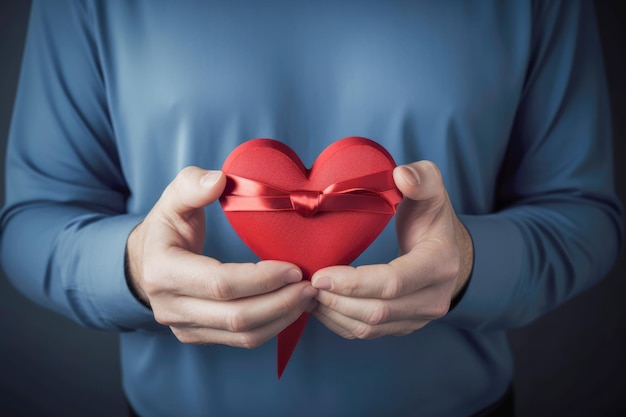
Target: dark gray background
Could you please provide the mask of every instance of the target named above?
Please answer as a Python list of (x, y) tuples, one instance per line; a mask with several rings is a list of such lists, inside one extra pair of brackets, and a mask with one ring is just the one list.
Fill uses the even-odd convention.
[[(510, 337), (515, 353), (517, 371), (515, 381), (516, 405), (519, 416), (626, 416), (626, 270), (624, 251), (612, 273), (600, 284), (527, 327), (511, 332)], [(126, 411), (121, 389), (116, 334), (85, 329), (28, 301), (11, 286), (4, 276), (0, 275), (0, 416), (123, 416)], [(626, 17), (623, 0), (596, 0), (613, 108), (618, 189), (623, 201), (626, 201), (626, 51)], [(0, 1), (0, 151), (4, 155), (28, 15), (30, 1)], [(4, 176), (4, 157), (0, 157), (0, 169)], [(4, 186), (0, 185), (0, 196), (4, 196)]]

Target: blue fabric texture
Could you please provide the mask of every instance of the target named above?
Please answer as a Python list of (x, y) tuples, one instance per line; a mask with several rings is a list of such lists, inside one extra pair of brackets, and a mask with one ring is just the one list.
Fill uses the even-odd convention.
[[(610, 270), (622, 243), (621, 208), (613, 191), (610, 119), (601, 52), (591, 1), (480, 1), (468, 2), (400, 1), (182, 1), (34, 1), (8, 147), (6, 201), (2, 214), (1, 262), (13, 284), (31, 299), (86, 326), (120, 332), (124, 389), (137, 412), (146, 416), (296, 415), (301, 416), (389, 415), (458, 416), (474, 413), (503, 395), (514, 373), (505, 330), (526, 324), (594, 284)], [(156, 323), (150, 311), (133, 298), (125, 282), (123, 264), (126, 238), (179, 171), (188, 164), (216, 170), (237, 145), (252, 138), (269, 137), (289, 144), (308, 166), (327, 145), (345, 136), (364, 136), (380, 142), (400, 164), (428, 158), (439, 165), (455, 209), (469, 230), (476, 249), (472, 278), (463, 299), (443, 318), (406, 337), (385, 337), (370, 341), (345, 341), (312, 319), (281, 381), (276, 380), (275, 341), (250, 351), (222, 346), (182, 345), (167, 328)], [(206, 255), (231, 262), (256, 260), (229, 226), (218, 204), (207, 207)], [(398, 253), (393, 223), (354, 264), (387, 263)]]

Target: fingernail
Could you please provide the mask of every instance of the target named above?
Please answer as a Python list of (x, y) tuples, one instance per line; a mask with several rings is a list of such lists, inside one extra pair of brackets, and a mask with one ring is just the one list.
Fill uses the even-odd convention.
[(286, 279), (288, 283), (293, 283), (298, 282), (302, 280), (302, 275), (300, 271), (296, 269), (291, 269), (287, 271), (286, 275)]
[(323, 277), (316, 278), (313, 282), (312, 280), (312, 285), (316, 288), (326, 290), (331, 290), (332, 288), (332, 282), (330, 278), (326, 276), (321, 276)]
[(309, 299), (314, 297), (317, 295), (318, 291), (317, 289), (311, 286), (306, 286), (302, 293), (302, 297), (306, 299)]
[(210, 171), (207, 173), (203, 175), (200, 181), (200, 183), (201, 187), (206, 188), (210, 188), (216, 184), (220, 178), (221, 176), (221, 171)]
[(419, 184), (420, 183), (420, 179), (418, 174), (417, 173), (412, 167), (408, 166), (403, 166), (400, 171), (401, 175), (409, 185), (414, 186)]

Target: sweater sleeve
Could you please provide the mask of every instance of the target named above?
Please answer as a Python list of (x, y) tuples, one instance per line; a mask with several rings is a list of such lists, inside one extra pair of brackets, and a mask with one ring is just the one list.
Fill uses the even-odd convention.
[(524, 88), (512, 129), (508, 151), (500, 172), (495, 213), (487, 215), (460, 216), (474, 240), (475, 262), (471, 279), (463, 298), (442, 320), (453, 325), (478, 330), (500, 330), (524, 325), (598, 282), (610, 270), (618, 255), (623, 239), (622, 209), (614, 191), (612, 141), (607, 93), (601, 50), (592, 2), (581, 1), (543, 2), (534, 14), (532, 46)]
[(1, 261), (7, 276), (18, 289), (34, 301), (89, 327), (122, 331), (139, 328), (159, 329), (150, 311), (139, 303), (129, 291), (124, 274), (125, 242), (132, 228), (141, 220), (140, 216), (126, 214), (126, 203), (129, 193), (118, 158), (113, 127), (108, 113), (105, 83), (99, 62), (98, 46), (92, 32), (90, 10), (78, 2), (62, 1), (33, 1), (20, 78), (9, 138), (6, 168), (6, 201), (1, 216)]

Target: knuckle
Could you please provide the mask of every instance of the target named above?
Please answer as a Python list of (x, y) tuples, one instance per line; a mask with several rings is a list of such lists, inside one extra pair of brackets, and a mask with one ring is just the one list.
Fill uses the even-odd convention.
[(391, 313), (390, 308), (388, 304), (382, 301), (378, 301), (374, 306), (369, 317), (367, 321), (368, 324), (373, 325), (381, 324), (385, 323), (388, 319)]
[(433, 179), (438, 181), (442, 181), (442, 176), (441, 172), (438, 167), (435, 163), (429, 160), (424, 160), (426, 161), (422, 161), (423, 166), (426, 171), (428, 171), (429, 175), (432, 175)]
[(369, 324), (365, 323), (361, 323), (354, 329), (353, 333), (355, 337), (362, 340), (366, 340), (371, 339), (376, 337), (375, 334), (375, 327)]
[(144, 290), (147, 294), (152, 294), (156, 293), (160, 291), (161, 285), (159, 275), (154, 272), (152, 268), (146, 267), (142, 274), (142, 286)]
[(260, 346), (264, 342), (260, 338), (255, 335), (251, 333), (241, 333), (239, 336), (239, 344), (242, 348), (249, 349), (254, 349)]
[(190, 323), (183, 313), (179, 311), (168, 306), (169, 305), (161, 302), (157, 302), (152, 304), (153, 314), (155, 319), (158, 323), (169, 326), (175, 326), (179, 327)]
[(338, 287), (341, 286), (341, 293), (347, 295), (352, 295), (357, 293), (358, 291), (359, 286), (357, 280), (353, 279), (346, 279), (334, 284)]
[(455, 282), (460, 272), (460, 266), (458, 263), (451, 260), (446, 261), (448, 262), (443, 262), (439, 267), (437, 273), (439, 277), (438, 283), (443, 286), (449, 286), (450, 284)]
[(402, 276), (398, 273), (392, 273), (387, 280), (383, 288), (382, 293), (382, 298), (387, 299), (393, 299), (398, 297), (403, 293), (405, 285)]
[(261, 261), (261, 262), (254, 264), (245, 264), (246, 268), (245, 273), (250, 274), (254, 274), (257, 278), (258, 285), (261, 292), (265, 292), (270, 291), (275, 288), (277, 282), (281, 280), (281, 275), (277, 274), (275, 266), (273, 263), (270, 263)]
[(297, 283), (292, 285), (288, 290), (282, 292), (279, 297), (276, 298), (275, 302), (274, 307), (277, 311), (281, 312), (283, 316), (289, 315), (289, 313), (296, 314), (300, 313), (295, 307), (299, 305), (303, 304), (301, 300), (301, 294), (307, 284), (308, 283)]
[(153, 310), (153, 314), (155, 319), (159, 324), (166, 325), (171, 325), (175, 323), (173, 319), (172, 314), (168, 311), (160, 308), (156, 308), (156, 306), (152, 306)]
[(227, 329), (232, 332), (243, 332), (249, 329), (249, 324), (248, 320), (242, 312), (234, 309), (229, 312), (227, 320)]
[(288, 315), (289, 312), (292, 311), (292, 315), (298, 315), (302, 312), (301, 311), (293, 308), (292, 302), (289, 301), (291, 300), (286, 298), (282, 298), (277, 301), (277, 305), (276, 308), (285, 315)]
[(457, 245), (448, 245), (448, 247), (446, 255), (441, 266), (442, 275), (447, 279), (452, 279), (456, 278), (459, 273), (461, 264), (461, 252)]
[(218, 276), (213, 276), (212, 278), (207, 280), (208, 292), (213, 299), (226, 301), (233, 299), (233, 290), (230, 284), (227, 280), (222, 277)]
[(180, 170), (176, 176), (175, 181), (175, 182), (186, 181), (190, 180), (193, 177), (196, 170), (195, 167), (189, 166), (187, 166)]
[(448, 313), (450, 306), (450, 301), (446, 299), (442, 299), (438, 302), (434, 303), (432, 307), (430, 312), (430, 316), (434, 319), (436, 319), (440, 318), (444, 316)]
[(165, 292), (165, 288), (160, 279), (154, 274), (146, 274), (143, 278), (141, 286), (146, 295), (150, 299), (156, 296)]
[(341, 304), (340, 299), (333, 294), (329, 293), (324, 302), (325, 307), (329, 309), (330, 310), (336, 310), (340, 308)]
[(179, 171), (173, 181), (169, 183), (162, 194), (162, 198), (168, 199), (171, 198), (176, 198), (180, 195), (181, 191), (186, 188), (186, 184), (192, 181), (195, 173), (196, 168), (191, 166), (187, 166)]

